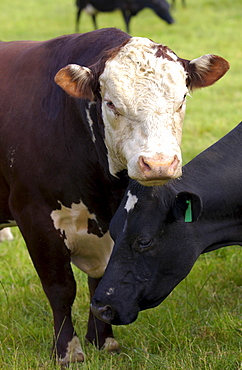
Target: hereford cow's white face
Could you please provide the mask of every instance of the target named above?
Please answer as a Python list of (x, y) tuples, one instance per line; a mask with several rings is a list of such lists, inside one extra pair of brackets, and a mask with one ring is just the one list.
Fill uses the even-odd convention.
[(161, 44), (157, 44), (146, 38), (132, 37), (124, 44), (110, 51), (105, 62), (101, 59), (89, 68), (71, 64), (60, 70), (55, 77), (55, 81), (69, 94), (77, 98), (84, 98), (91, 101), (99, 97), (99, 84), (102, 101), (102, 115), (105, 132), (105, 141), (107, 148), (110, 171), (114, 176), (123, 169), (127, 169), (129, 177), (136, 179), (143, 185), (162, 185), (169, 179), (181, 176), (182, 159), (180, 150), (182, 127), (188, 90), (212, 85), (226, 73), (229, 68), (228, 62), (219, 56), (208, 54), (192, 60), (181, 59), (169, 49)]
[(113, 175), (124, 169), (128, 168), (128, 175), (132, 178), (137, 179), (147, 185), (162, 184), (169, 178), (181, 176), (182, 161), (180, 147), (187, 91), (186, 80), (187, 74), (175, 54), (166, 49), (162, 56), (157, 56), (160, 46), (145, 38), (134, 37), (126, 44), (113, 59), (107, 61), (104, 71), (100, 77), (100, 81), (102, 101), (102, 111), (105, 128), (105, 142), (108, 149), (108, 157), (110, 170)]

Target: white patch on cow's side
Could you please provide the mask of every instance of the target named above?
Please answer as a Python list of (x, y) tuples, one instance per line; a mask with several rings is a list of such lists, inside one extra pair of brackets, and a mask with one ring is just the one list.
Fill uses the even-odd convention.
[(129, 177), (141, 180), (143, 175), (138, 164), (138, 160), (140, 156), (152, 158), (173, 158), (177, 156), (179, 164), (173, 177), (180, 177), (182, 162), (180, 146), (181, 142), (183, 120), (185, 112), (185, 97), (187, 93), (186, 79), (187, 75), (185, 70), (174, 54), (168, 52), (169, 58), (155, 56), (159, 45), (146, 38), (134, 37), (122, 47), (115, 57), (107, 61), (103, 72), (100, 76), (100, 83), (102, 99), (102, 112), (105, 129), (105, 141), (108, 151), (108, 157), (110, 172), (114, 175), (127, 167)]
[(90, 109), (92, 104), (97, 104), (94, 102), (89, 102), (88, 107), (86, 110), (87, 119), (92, 135), (92, 140), (94, 144), (96, 140), (95, 135), (93, 129), (93, 124), (94, 124), (90, 114)]
[(1, 230), (0, 231), (0, 242), (6, 241), (7, 240), (9, 241), (14, 239), (10, 227), (7, 227)]
[[(81, 202), (78, 204), (72, 204), (71, 208), (66, 207), (60, 203), (61, 209), (52, 211), (51, 215), (55, 228), (60, 230), (63, 235), (65, 235), (65, 243), (67, 247), (71, 252), (71, 260), (73, 264), (93, 278), (98, 278), (102, 276), (108, 263), (113, 246), (113, 242), (108, 231), (101, 237), (96, 236), (98, 235), (88, 233), (88, 219), (93, 219), (98, 224), (95, 214), (90, 214), (86, 206)], [(100, 234), (102, 234), (101, 228), (99, 227)]]
[(84, 353), (81, 346), (80, 342), (77, 336), (74, 336), (72, 340), (68, 343), (67, 352), (64, 358), (59, 358), (58, 361), (60, 365), (64, 366), (68, 366), (69, 363), (79, 362), (83, 362), (84, 360)]
[(132, 195), (130, 191), (129, 190), (127, 194), (128, 198), (127, 201), (124, 207), (127, 211), (128, 212), (130, 212), (135, 206), (135, 205), (138, 201), (138, 199), (136, 195)]

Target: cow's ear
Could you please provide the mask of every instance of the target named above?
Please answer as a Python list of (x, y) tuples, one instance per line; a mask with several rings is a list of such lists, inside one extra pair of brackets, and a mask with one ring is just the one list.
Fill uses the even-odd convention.
[(176, 195), (173, 206), (173, 214), (177, 220), (182, 219), (186, 222), (193, 222), (198, 220), (201, 214), (202, 210), (202, 202), (201, 198), (197, 195), (192, 193), (186, 192), (181, 192)]
[(212, 85), (218, 80), (227, 72), (230, 67), (227, 61), (221, 57), (212, 54), (208, 54), (200, 57), (196, 59), (189, 61), (183, 60), (183, 63), (188, 73), (187, 84), (189, 89), (192, 90), (198, 88), (206, 87)]
[(87, 99), (91, 101), (94, 100), (94, 96), (92, 87), (93, 87), (94, 76), (92, 72), (89, 68), (80, 66), (75, 64), (70, 64), (57, 72), (54, 79), (57, 84), (65, 91), (70, 95), (77, 98), (82, 98)]

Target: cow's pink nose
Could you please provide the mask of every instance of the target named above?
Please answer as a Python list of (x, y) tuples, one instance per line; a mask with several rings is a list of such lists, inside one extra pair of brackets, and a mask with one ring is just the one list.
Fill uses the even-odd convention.
[(168, 157), (160, 155), (157, 155), (153, 157), (149, 157), (141, 156), (139, 158), (138, 163), (140, 170), (141, 173), (144, 178), (145, 179), (149, 180), (156, 179), (168, 179), (172, 178), (177, 177), (176, 174), (178, 168), (179, 162), (177, 155), (173, 157)]

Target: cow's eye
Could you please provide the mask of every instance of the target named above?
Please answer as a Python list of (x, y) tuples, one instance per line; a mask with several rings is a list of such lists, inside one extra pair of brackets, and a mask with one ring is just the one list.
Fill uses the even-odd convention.
[(105, 100), (105, 103), (109, 110), (111, 110), (116, 116), (120, 116), (122, 115), (118, 110), (111, 100)]
[(116, 107), (115, 106), (112, 101), (106, 101), (107, 106), (112, 109)]
[(144, 250), (150, 247), (151, 245), (151, 240), (149, 239), (139, 239), (138, 241), (138, 245), (140, 249)]
[(116, 108), (112, 101), (107, 100), (106, 103), (107, 107), (113, 111), (115, 112), (113, 113), (117, 113), (117, 112)]

